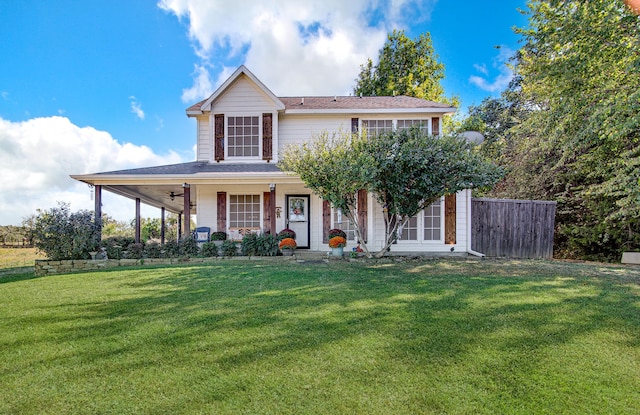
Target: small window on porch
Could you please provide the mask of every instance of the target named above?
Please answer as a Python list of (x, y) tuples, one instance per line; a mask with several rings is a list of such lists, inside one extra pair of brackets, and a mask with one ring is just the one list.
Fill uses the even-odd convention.
[(355, 231), (353, 223), (347, 218), (347, 216), (342, 213), (341, 209), (333, 209), (333, 228), (340, 229), (345, 232), (347, 240), (355, 240)]
[(230, 228), (260, 228), (260, 213), (260, 195), (230, 195), (229, 204), (229, 213), (230, 211), (229, 224)]

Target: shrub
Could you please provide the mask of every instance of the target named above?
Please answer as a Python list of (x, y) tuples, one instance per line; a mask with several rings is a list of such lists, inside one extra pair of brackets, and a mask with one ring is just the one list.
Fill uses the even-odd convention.
[(211, 237), (210, 240), (213, 241), (223, 241), (227, 240), (227, 236), (226, 232), (219, 231), (211, 233)]
[(335, 236), (329, 240), (329, 247), (334, 248), (345, 247), (346, 245), (346, 240), (344, 237), (340, 236)]
[(88, 253), (95, 250), (99, 245), (99, 228), (94, 221), (94, 215), (91, 211), (82, 210), (75, 213), (70, 213), (69, 204), (59, 203), (57, 208), (53, 208), (48, 211), (40, 211), (33, 221), (33, 225), (29, 232), (35, 246), (51, 260), (78, 259), (88, 259), (92, 256)]
[(106, 249), (108, 258), (113, 259), (123, 259), (123, 252), (129, 250), (129, 246), (135, 243), (135, 239), (133, 237), (119, 236), (115, 236), (106, 238), (101, 241), (101, 246)]
[(275, 256), (278, 252), (278, 241), (276, 237), (269, 234), (256, 234), (252, 233), (244, 236), (242, 242), (242, 251), (243, 255), (254, 256)]
[(281, 240), (286, 238), (290, 238), (295, 239), (296, 237), (296, 232), (288, 228), (285, 228), (278, 233), (278, 240)]
[(201, 253), (203, 257), (213, 257), (217, 256), (218, 252), (218, 248), (217, 245), (212, 242), (207, 242), (202, 245), (201, 249)]
[(165, 258), (174, 258), (179, 256), (180, 254), (180, 247), (178, 243), (178, 242), (172, 239), (172, 240), (167, 241), (164, 245), (162, 249), (162, 257)]
[(328, 238), (331, 239), (337, 236), (339, 236), (346, 239), (346, 234), (343, 230), (335, 228), (334, 229), (330, 229), (328, 232)]
[(139, 259), (143, 258), (143, 256), (145, 245), (144, 243), (133, 243), (128, 246), (125, 252), (126, 252), (126, 258), (131, 259)]
[(190, 257), (194, 257), (199, 255), (200, 250), (196, 241), (192, 236), (186, 236), (188, 237), (181, 238), (179, 242), (179, 256)]
[(162, 245), (156, 241), (152, 241), (145, 244), (144, 251), (144, 257), (149, 258), (160, 258), (162, 255)]
[(221, 248), (221, 252), (223, 256), (236, 256), (237, 254), (237, 244), (235, 241), (231, 240), (225, 240), (222, 245)]

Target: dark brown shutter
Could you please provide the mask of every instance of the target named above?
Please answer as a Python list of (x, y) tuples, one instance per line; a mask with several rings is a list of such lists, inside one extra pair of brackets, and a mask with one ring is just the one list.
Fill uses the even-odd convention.
[(224, 138), (225, 134), (224, 127), (224, 114), (215, 114), (215, 121), (214, 126), (215, 130), (214, 134), (215, 140), (214, 148), (215, 146), (215, 160), (217, 161), (224, 160)]
[(456, 194), (445, 195), (445, 244), (456, 244)]
[(331, 225), (331, 209), (330, 202), (326, 200), (323, 200), (322, 210), (323, 222), (323, 242), (328, 244), (328, 235)]
[(440, 135), (440, 118), (438, 117), (433, 117), (432, 120), (432, 135)]
[(359, 119), (357, 118), (352, 118), (351, 121), (351, 132), (354, 133), (358, 133), (358, 129)]
[(358, 223), (364, 241), (362, 242), (367, 243), (367, 217), (368, 213), (367, 198), (367, 192), (364, 188), (358, 191), (357, 207)]
[(227, 196), (226, 192), (217, 192), (217, 231), (222, 232), (227, 232), (226, 215), (226, 206)]
[(262, 121), (263, 132), (262, 155), (262, 159), (268, 161), (272, 159), (273, 150), (272, 149), (273, 145), (272, 122), (272, 113), (264, 113)]
[(266, 233), (271, 233), (271, 192), (263, 192), (263, 233), (268, 234)]

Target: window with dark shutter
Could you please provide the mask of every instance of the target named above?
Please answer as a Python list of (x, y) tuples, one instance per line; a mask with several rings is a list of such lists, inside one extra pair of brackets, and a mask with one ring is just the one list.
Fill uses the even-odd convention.
[(268, 161), (272, 160), (273, 148), (272, 150), (273, 144), (272, 119), (272, 113), (264, 113), (262, 123), (263, 128), (262, 155), (262, 159)]
[(224, 160), (224, 133), (225, 135), (224, 126), (224, 114), (216, 114), (214, 119), (215, 123), (214, 128), (214, 136), (215, 140), (214, 147), (214, 156), (216, 161)]

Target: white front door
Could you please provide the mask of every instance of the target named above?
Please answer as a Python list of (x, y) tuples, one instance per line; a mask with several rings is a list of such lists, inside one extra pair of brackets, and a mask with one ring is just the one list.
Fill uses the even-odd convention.
[(310, 195), (287, 195), (286, 197), (287, 227), (296, 233), (296, 242), (298, 248), (309, 248), (310, 216)]

